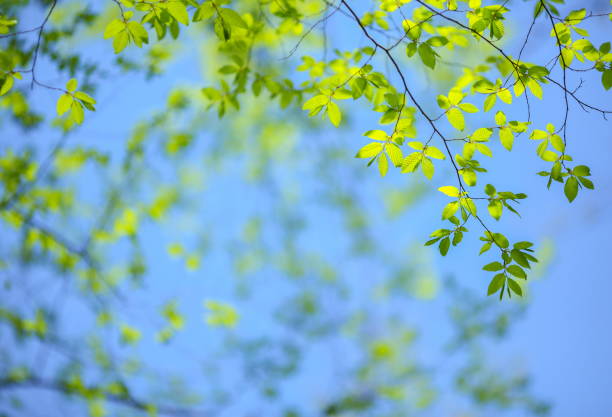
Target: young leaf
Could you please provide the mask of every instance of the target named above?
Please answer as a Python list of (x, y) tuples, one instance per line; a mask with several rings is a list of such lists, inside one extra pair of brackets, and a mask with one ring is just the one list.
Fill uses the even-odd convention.
[(342, 114), (339, 107), (335, 102), (331, 101), (330, 101), (327, 108), (327, 111), (329, 119), (334, 126), (337, 127), (340, 125), (342, 118)]
[(495, 293), (501, 289), (505, 282), (506, 278), (504, 274), (498, 274), (494, 276), (494, 277), (491, 281), (488, 287), (487, 294), (487, 295), (491, 295)]
[(511, 265), (507, 267), (508, 274), (509, 273), (518, 278), (524, 279), (528, 278), (525, 272), (522, 268), (517, 265)]
[(574, 202), (572, 201), (576, 198), (578, 191), (578, 182), (576, 178), (577, 177), (572, 176), (567, 179), (567, 180), (564, 187), (564, 192), (569, 202)]
[(6, 95), (5, 94), (9, 91), (10, 91), (14, 84), (14, 79), (12, 76), (8, 75), (5, 80), (0, 89), (0, 96)]
[(68, 92), (74, 92), (78, 86), (78, 82), (76, 79), (72, 78), (66, 83), (66, 88)]
[(439, 251), (442, 256), (446, 256), (446, 254), (447, 254), (451, 243), (449, 238), (447, 237), (440, 241), (439, 247)]
[(423, 154), (419, 152), (414, 152), (409, 155), (405, 157), (402, 164), (402, 168), (401, 173), (407, 173), (414, 172), (420, 164), (423, 157)]
[(189, 24), (189, 16), (185, 5), (181, 1), (176, 0), (172, 1), (166, 2), (167, 6), (167, 10), (171, 16), (175, 19), (180, 23), (186, 26)]
[(68, 94), (63, 94), (58, 100), (57, 102), (56, 109), (58, 116), (61, 116), (68, 111), (71, 107), (73, 102), (73, 98), (72, 95)]
[(503, 265), (499, 262), (493, 262), (488, 264), (483, 267), (483, 270), (487, 271), (491, 271), (493, 272), (498, 271), (503, 269)]
[(378, 164), (379, 172), (382, 177), (385, 177), (387, 173), (388, 169), (388, 161), (386, 156), (383, 152), (378, 158)]
[(461, 131), (464, 130), (465, 126), (465, 120), (463, 114), (459, 109), (455, 108), (452, 108), (447, 111), (446, 116), (451, 125), (456, 129)]
[(455, 201), (455, 202), (448, 203), (444, 208), (442, 212), (442, 219), (444, 220), (448, 219), (454, 215), (459, 208), (459, 203)]
[(434, 165), (429, 158), (424, 157), (422, 160), (422, 164), (421, 166), (423, 174), (429, 179), (432, 179), (435, 170)]
[(450, 197), (459, 197), (460, 194), (459, 189), (453, 186), (443, 186), (438, 188), (439, 191)]
[(383, 148), (383, 144), (382, 144), (378, 142), (373, 142), (366, 145), (359, 150), (355, 157), (358, 158), (371, 158), (376, 156), (381, 152)]

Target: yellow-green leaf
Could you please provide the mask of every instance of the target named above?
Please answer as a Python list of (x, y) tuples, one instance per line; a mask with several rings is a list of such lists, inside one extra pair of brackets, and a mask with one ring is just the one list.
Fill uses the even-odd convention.
[(371, 158), (377, 155), (381, 152), (383, 148), (383, 144), (378, 142), (373, 142), (366, 145), (359, 150), (355, 157), (358, 158)]
[(14, 79), (12, 76), (8, 75), (1, 87), (0, 90), (0, 96), (2, 96), (8, 92), (9, 91), (10, 91), (14, 84)]
[(402, 164), (402, 168), (401, 173), (407, 173), (414, 172), (421, 162), (422, 157), (423, 159), (423, 154), (419, 152), (414, 152), (409, 155), (405, 157)]
[(86, 102), (92, 104), (96, 104), (96, 102), (92, 97), (85, 93), (81, 91), (77, 91), (74, 95), (76, 98), (84, 102)]
[(379, 172), (382, 177), (385, 177), (388, 171), (388, 161), (386, 156), (383, 152), (378, 158), (378, 164)]
[(122, 20), (116, 19), (112, 21), (106, 26), (106, 28), (104, 34), (104, 39), (108, 39), (115, 36), (122, 31), (125, 30), (126, 26), (124, 22)]
[(461, 131), (464, 130), (465, 126), (465, 121), (463, 113), (458, 109), (456, 108), (452, 108), (447, 111), (446, 116), (451, 125), (456, 129)]
[(388, 136), (386, 132), (381, 130), (370, 130), (366, 132), (365, 131), (364, 136), (365, 136), (375, 140), (383, 141), (387, 141)]
[(73, 97), (69, 94), (63, 94), (58, 100), (56, 105), (56, 109), (58, 116), (62, 116), (65, 113), (70, 109), (73, 102)]
[(337, 127), (340, 125), (342, 118), (342, 114), (339, 107), (335, 102), (331, 101), (330, 101), (327, 108), (327, 112), (329, 119), (334, 126)]
[(71, 116), (72, 120), (78, 124), (82, 124), (84, 120), (84, 112), (83, 105), (80, 103), (72, 99), (70, 118)]
[(512, 150), (514, 139), (514, 135), (510, 128), (506, 127), (502, 127), (501, 129), (500, 127), (499, 134), (500, 140), (503, 146), (508, 150)]
[(501, 89), (501, 90), (497, 92), (497, 97), (505, 103), (508, 104), (512, 104), (513, 96), (512, 98), (512, 93), (507, 89)]
[(430, 159), (425, 157), (423, 158), (422, 159), (421, 168), (423, 173), (428, 179), (432, 179), (433, 175), (434, 175), (435, 169), (434, 165)]
[(78, 85), (78, 81), (76, 79), (72, 78), (66, 83), (66, 87), (67, 91), (72, 92), (73, 92), (77, 89)]
[(114, 52), (117, 54), (124, 50), (127, 45), (128, 45), (129, 41), (129, 36), (127, 32), (128, 31), (122, 31), (117, 34), (114, 38), (113, 43)]
[(460, 193), (459, 189), (453, 186), (443, 186), (438, 188), (438, 190), (448, 196), (453, 197), (459, 197)]
[(391, 161), (395, 167), (398, 167), (402, 165), (403, 159), (403, 155), (401, 150), (398, 146), (393, 143), (388, 143), (385, 148), (388, 155)]
[(429, 157), (437, 159), (445, 159), (446, 157), (442, 151), (441, 151), (437, 148), (433, 146), (429, 146), (424, 150), (424, 154)]
[(189, 16), (185, 5), (181, 1), (177, 0), (172, 0), (167, 3), (167, 10), (172, 17), (184, 25), (189, 25)]
[(442, 219), (445, 220), (453, 216), (459, 208), (459, 203), (456, 201), (447, 204), (444, 208), (442, 212)]
[(499, 220), (502, 214), (503, 206), (500, 200), (491, 200), (488, 206), (488, 211), (489, 213), (494, 219)]

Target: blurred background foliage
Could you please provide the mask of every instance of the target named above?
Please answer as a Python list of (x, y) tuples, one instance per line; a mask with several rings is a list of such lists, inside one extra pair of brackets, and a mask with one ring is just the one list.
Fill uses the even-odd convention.
[[(502, 303), (483, 294), (484, 281), (469, 280), (473, 271), (457, 256), (454, 273), (441, 272), (434, 250), (422, 246), (422, 239), (437, 219), (431, 218), (431, 190), (421, 181), (398, 176), (382, 182), (352, 158), (357, 146), (351, 130), (363, 115), (356, 106), (346, 113), (347, 129), (333, 130), (286, 104), (303, 100), (297, 86), (303, 74), (266, 80), (278, 94), (242, 95), (238, 111), (228, 111), (221, 120), (200, 88), (219, 79), (218, 63), (228, 60), (209, 27), (193, 25), (182, 29), (179, 37), (116, 56), (101, 34), (117, 13), (113, 2), (60, 1), (44, 31), (37, 77), (62, 86), (68, 76), (79, 78), (79, 88), (97, 98), (97, 108), (81, 127), (54, 115), (55, 93), (26, 85), (0, 97), (2, 139), (0, 145), (0, 416), (129, 416), (152, 415), (237, 416), (472, 416), (548, 414), (550, 404), (531, 391), (529, 371), (520, 357), (501, 348), (513, 325), (526, 313), (529, 298)], [(267, 74), (292, 74), (298, 57), (281, 60), (308, 28), (280, 19), (281, 25), (265, 29), (253, 54)], [(0, 15), (19, 17), (19, 28), (36, 27), (49, 8), (50, 1), (0, 1)], [(1, 39), (1, 56), (27, 63), (34, 52), (35, 36)], [(533, 277), (543, 276), (553, 255), (552, 242), (538, 241), (540, 265)], [(442, 66), (427, 75), (428, 85), (444, 86), (452, 67)], [(275, 2), (240, 1), (245, 10), (274, 12)], [(319, 1), (281, 2), (294, 5), (306, 16), (318, 12)], [(314, 33), (302, 41), (299, 48), (320, 50), (325, 38)], [(333, 27), (341, 41), (347, 36), (341, 27)]]

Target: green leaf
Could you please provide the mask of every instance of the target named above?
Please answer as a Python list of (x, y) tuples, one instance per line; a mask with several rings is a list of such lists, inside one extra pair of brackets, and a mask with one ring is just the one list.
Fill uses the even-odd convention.
[(302, 109), (307, 110), (312, 110), (318, 107), (321, 107), (327, 105), (327, 104), (330, 100), (328, 96), (324, 95), (316, 95), (308, 100), (303, 104)]
[(385, 149), (392, 163), (395, 167), (400, 167), (402, 164), (404, 158), (401, 150), (398, 146), (393, 143), (387, 143)]
[(493, 108), (497, 100), (497, 96), (494, 94), (489, 94), (485, 100), (483, 106), (484, 111), (487, 112)]
[(524, 254), (517, 249), (513, 249), (511, 252), (511, 256), (514, 261), (520, 265), (526, 268), (530, 268), (530, 265), (527, 259)]
[(120, 32), (126, 29), (126, 24), (122, 20), (116, 19), (112, 21), (107, 25), (107, 26), (104, 33), (104, 39), (108, 39), (114, 37)]
[(594, 188), (594, 186), (593, 182), (588, 179), (584, 177), (577, 177), (579, 181), (585, 188), (593, 190)]
[(495, 261), (497, 262), (492, 262), (488, 264), (483, 267), (483, 270), (492, 272), (499, 271), (503, 269), (503, 265), (499, 262)]
[(424, 149), (424, 145), (420, 142), (416, 141), (410, 141), (412, 142), (408, 142), (407, 145), (417, 150), (422, 150)]
[(443, 95), (438, 95), (437, 98), (437, 103), (439, 107), (443, 109), (447, 109), (450, 107), (450, 103), (447, 97)]
[(488, 140), (491, 136), (493, 134), (493, 130), (489, 128), (480, 128), (475, 131), (474, 131), (470, 137), (473, 141), (480, 142), (484, 142)]
[(564, 152), (565, 150), (565, 145), (563, 140), (559, 135), (553, 134), (551, 137), (551, 143), (554, 148), (558, 151), (560, 152)]
[(503, 146), (509, 151), (511, 151), (513, 146), (514, 139), (514, 135), (510, 128), (506, 127), (502, 127), (501, 129), (500, 127), (499, 134), (500, 140)]
[(509, 244), (509, 242), (508, 240), (503, 234), (499, 233), (495, 233), (493, 234), (494, 242), (502, 248), (508, 248)]
[(217, 17), (214, 21), (214, 31), (218, 39), (226, 42), (231, 39), (232, 27), (220, 17)]
[(389, 138), (386, 132), (381, 130), (370, 130), (366, 132), (365, 131), (364, 136), (365, 136), (375, 140), (381, 141), (385, 141)]
[(506, 116), (502, 111), (498, 111), (495, 116), (495, 121), (498, 126), (505, 126), (507, 122), (507, 120)]
[(520, 266), (516, 265), (509, 265), (507, 268), (508, 273), (509, 273), (518, 278), (524, 279), (528, 278), (525, 272)]
[(477, 182), (477, 176), (475, 172), (473, 170), (469, 169), (463, 169), (462, 172), (462, 176), (464, 180), (468, 186), (475, 186)]
[(243, 29), (247, 29), (247, 26), (245, 22), (242, 18), (237, 12), (232, 9), (228, 8), (221, 8), (220, 11), (221, 16), (224, 20), (226, 22), (231, 26), (238, 27)]
[(418, 47), (418, 53), (423, 63), (429, 68), (434, 69), (436, 64), (436, 54), (429, 44), (425, 43), (421, 43)]
[(589, 167), (584, 165), (580, 165), (573, 168), (572, 173), (577, 176), (589, 176), (591, 175)]
[(435, 170), (434, 165), (431, 161), (431, 160), (425, 157), (423, 159), (422, 157), (422, 162), (421, 166), (423, 174), (429, 179), (432, 179)]
[(497, 97), (499, 97), (504, 103), (508, 104), (512, 104), (513, 99), (512, 97), (512, 93), (507, 89), (501, 89), (501, 90), (497, 92)]
[(465, 159), (470, 160), (473, 158), (475, 150), (476, 150), (476, 144), (475, 144), (471, 142), (466, 142), (463, 147), (462, 157)]
[(451, 243), (449, 238), (447, 237), (440, 241), (439, 247), (439, 251), (442, 256), (446, 256), (446, 254), (447, 254)]
[(72, 78), (66, 83), (66, 87), (67, 91), (72, 92), (73, 92), (77, 89), (78, 85), (78, 81), (76, 79)]
[(578, 191), (578, 183), (577, 179), (573, 176), (572, 176), (567, 179), (567, 180), (564, 187), (564, 192), (569, 202), (574, 202), (572, 201), (576, 198)]
[(433, 146), (429, 146), (424, 150), (424, 154), (429, 157), (442, 160), (446, 158), (446, 157), (442, 151), (441, 151), (437, 148)]
[(68, 94), (63, 94), (58, 100), (56, 105), (56, 109), (58, 116), (61, 116), (68, 111), (71, 107), (74, 99), (73, 99), (72, 95)]
[(548, 162), (554, 162), (558, 160), (558, 156), (557, 154), (553, 152), (548, 150), (544, 150), (540, 156), (542, 159)]
[(5, 94), (9, 91), (10, 91), (14, 84), (14, 79), (12, 76), (8, 75), (1, 87), (0, 90), (0, 96), (6, 95)]
[(410, 42), (412, 43), (408, 43), (406, 47), (406, 54), (409, 58), (413, 56), (417, 51), (417, 44), (414, 42)]
[(70, 116), (73, 121), (78, 124), (82, 124), (84, 120), (84, 111), (83, 106), (80, 102), (73, 100), (72, 100)]
[(128, 45), (129, 41), (129, 36), (127, 32), (128, 31), (123, 31), (119, 33), (114, 37), (113, 44), (114, 52), (117, 54), (124, 50), (127, 45)]
[(605, 89), (605, 90), (609, 90), (612, 86), (612, 68), (606, 70), (602, 72), (602, 76), (601, 80), (602, 84)]
[(482, 246), (480, 251), (479, 254), (480, 256), (483, 253), (487, 252), (492, 246), (492, 245), (489, 241)]
[(459, 189), (453, 186), (443, 186), (438, 188), (439, 191), (446, 195), (450, 197), (459, 197), (460, 193)]
[(148, 33), (144, 27), (138, 22), (134, 21), (130, 21), (128, 24), (128, 29), (132, 35), (137, 46), (141, 47), (143, 43), (148, 43)]
[(479, 111), (479, 109), (474, 105), (470, 103), (461, 103), (458, 105), (461, 110), (466, 112), (469, 113), (475, 113)]
[(457, 202), (452, 202), (447, 204), (444, 208), (442, 212), (442, 219), (444, 220), (448, 219), (454, 215), (459, 208), (459, 203)]
[(475, 216), (477, 215), (477, 208), (474, 202), (471, 198), (461, 198), (460, 201), (462, 207), (466, 209), (468, 213), (469, 213)]
[(209, 19), (210, 18), (214, 15), (215, 11), (214, 7), (210, 1), (209, 1), (202, 3), (198, 8), (194, 14), (193, 19), (194, 22), (196, 22)]
[(462, 240), (463, 238), (463, 232), (459, 231), (456, 231), (453, 237), (452, 244), (454, 246), (458, 245)]
[(189, 15), (186, 6), (181, 1), (177, 0), (172, 0), (166, 3), (169, 14), (180, 23), (186, 26), (189, 24)]
[(388, 161), (386, 156), (383, 152), (378, 158), (378, 166), (379, 172), (382, 177), (385, 177), (388, 171)]
[(518, 295), (521, 296), (523, 295), (522, 290), (520, 286), (516, 281), (511, 278), (509, 278), (508, 281), (508, 285), (509, 287), (512, 291), (513, 292)]
[(494, 276), (494, 277), (491, 281), (488, 287), (487, 294), (487, 295), (491, 295), (494, 294), (501, 289), (505, 282), (506, 278), (504, 274), (498, 274)]
[(342, 114), (339, 107), (335, 102), (331, 101), (330, 101), (327, 108), (327, 112), (329, 119), (334, 126), (337, 127), (340, 125), (342, 118)]
[(458, 109), (456, 108), (452, 108), (447, 111), (446, 116), (451, 125), (456, 129), (461, 131), (464, 130), (465, 126), (465, 121), (463, 113)]
[(535, 140), (539, 140), (544, 139), (548, 137), (548, 134), (544, 131), (535, 129), (530, 135), (530, 139)]
[(533, 243), (526, 241), (520, 241), (522, 242), (518, 242), (513, 245), (513, 248), (520, 250), (527, 249), (531, 248), (533, 245)]
[(384, 145), (381, 143), (377, 142), (373, 142), (366, 145), (359, 150), (355, 157), (358, 158), (371, 158), (377, 156), (382, 150)]
[(76, 91), (78, 92), (74, 93), (74, 97), (84, 102), (91, 104), (96, 104), (96, 102), (92, 97), (85, 93), (81, 91)]
[(414, 172), (420, 164), (423, 157), (422, 153), (418, 152), (414, 152), (409, 155), (405, 157), (402, 164), (402, 168), (401, 173), (407, 173)]
[(502, 217), (503, 206), (500, 200), (493, 200), (489, 202), (488, 209), (489, 214), (495, 219), (498, 220)]
[(542, 89), (539, 83), (533, 79), (531, 79), (527, 82), (527, 86), (531, 92), (534, 96), (541, 100), (543, 97)]

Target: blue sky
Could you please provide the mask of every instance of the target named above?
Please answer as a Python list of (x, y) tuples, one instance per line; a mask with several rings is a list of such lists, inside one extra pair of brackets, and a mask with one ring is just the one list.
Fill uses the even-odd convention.
[[(532, 240), (540, 247), (553, 247), (554, 258), (541, 277), (529, 285), (528, 314), (515, 325), (508, 338), (491, 346), (494, 361), (502, 360), (505, 366), (528, 369), (533, 377), (534, 391), (554, 404), (552, 416), (605, 416), (612, 412), (612, 398), (608, 394), (612, 385), (609, 232), (612, 231), (612, 220), (607, 215), (612, 195), (612, 177), (609, 163), (612, 154), (611, 126), (593, 112), (587, 115), (572, 103), (568, 129), (568, 152), (577, 162), (591, 166), (596, 191), (581, 191), (575, 203), (568, 204), (558, 184), (547, 191), (544, 179), (533, 174), (548, 167), (535, 154), (535, 145), (523, 136), (518, 139), (513, 153), (504, 152), (501, 147), (494, 148), (495, 163), (489, 163), (490, 173), (482, 184), (494, 183), (499, 190), (525, 192), (530, 197), (521, 204), (521, 220), (508, 214), (498, 225), (513, 240)], [(110, 82), (106, 80), (95, 97), (99, 100), (98, 111), (71, 137), (70, 143), (120, 151), (133, 123), (162, 108), (172, 85), (203, 85), (204, 65), (187, 47), (181, 51), (179, 58), (168, 66), (167, 74), (148, 83), (138, 75), (119, 75)], [(147, 227), (143, 250), (149, 260), (151, 286), (133, 304), (138, 307), (140, 302), (155, 306), (157, 300), (176, 295), (185, 305), (185, 314), (196, 322), (203, 315), (202, 301), (207, 298), (233, 299), (233, 271), (228, 266), (232, 252), (221, 247), (204, 256), (202, 270), (196, 273), (185, 272), (179, 261), (172, 261), (165, 254), (166, 245), (182, 233), (168, 228)], [(208, 182), (202, 196), (208, 209), (197, 219), (181, 218), (178, 229), (194, 224), (218, 226), (219, 219), (227, 222), (227, 229), (214, 236), (228, 236), (240, 229), (248, 213), (268, 214), (266, 195), (252, 190), (240, 174), (226, 172)], [(384, 211), (383, 190), (406, 188), (407, 176), (394, 171), (384, 179), (378, 178), (374, 167), (367, 170), (362, 160), (349, 159), (365, 142), (360, 135), (374, 126), (375, 118), (362, 107), (352, 106), (355, 112), (348, 127), (339, 132), (331, 129), (316, 132), (316, 139), (300, 133), (298, 147), (309, 141), (338, 141), (346, 150), (348, 163), (363, 168), (367, 212)], [(444, 259), (434, 252), (430, 254), (432, 273), (441, 278), (451, 275), (464, 284), (484, 293), (491, 274), (481, 271), (487, 255), (476, 257), (479, 245), (476, 225), (471, 226), (473, 235)], [(398, 230), (405, 231), (414, 242), (423, 241), (429, 232), (439, 227), (438, 214), (447, 199), (442, 194), (432, 193), (397, 219), (390, 220), (382, 214), (371, 219), (380, 242)], [(257, 294), (250, 302), (238, 301), (242, 320), (237, 330), (247, 335), (281, 331), (270, 327), (269, 318), (257, 316), (279, 296), (292, 291), (277, 279), (266, 294), (257, 289), (267, 286), (266, 271), (256, 276), (254, 287)], [(345, 244), (338, 219), (313, 202), (305, 213), (312, 221), (302, 243), (305, 247), (316, 247), (326, 253), (342, 254)], [(176, 371), (179, 369), (197, 380), (188, 355), (182, 356), (181, 350), (224, 337), (217, 331), (195, 326), (179, 339), (169, 361), (161, 365)], [(298, 398), (301, 388), (311, 388), (313, 392), (324, 398), (324, 388), (333, 386), (332, 374), (322, 384), (314, 375), (322, 370), (328, 372), (326, 347), (314, 349), (307, 359), (312, 365), (302, 381), (287, 384), (286, 398)], [(533, 126), (540, 129), (548, 122), (560, 125), (563, 96), (550, 88), (547, 93), (555, 98), (542, 103), (532, 100)], [(297, 184), (302, 195), (314, 194), (316, 182), (302, 179), (299, 169), (309, 172), (307, 162), (293, 174), (281, 169), (278, 184), (281, 191), (294, 191)], [(434, 324), (446, 315), (443, 303), (422, 303), (409, 306), (403, 313), (419, 324), (431, 319)], [(610, 93), (603, 92), (597, 74), (584, 76), (585, 86), (578, 91), (584, 100), (609, 108)], [(410, 70), (410, 82), (417, 95), (427, 101), (433, 91), (444, 87), (429, 80), (426, 73)], [(429, 346), (437, 346), (448, 337), (448, 323), (424, 332), (419, 348), (426, 353)], [(363, 37), (342, 29), (340, 16), (327, 25), (338, 40), (363, 44)], [(537, 59), (542, 50), (553, 45), (545, 28), (535, 32), (532, 44), (544, 44), (524, 59)], [(384, 248), (399, 257), (420, 260), (422, 253), (407, 246)], [(109, 42), (98, 43), (86, 53), (93, 57), (112, 55)], [(56, 99), (53, 92), (35, 89), (39, 106), (43, 108)], [(452, 184), (452, 172), (442, 170), (434, 177), (433, 187)], [(154, 361), (168, 361), (167, 351), (152, 349), (139, 353)], [(364, 279), (371, 277), (361, 265), (346, 262), (346, 271)], [(40, 132), (22, 137), (38, 144), (47, 136), (55, 140), (57, 133)], [(78, 179), (77, 184), (97, 183), (100, 179), (94, 171)], [(357, 291), (368, 297), (369, 285), (354, 281)], [(509, 111), (509, 119), (524, 120), (524, 110)], [(215, 137), (206, 131), (197, 140), (214, 144)], [(195, 152), (187, 161), (196, 168), (202, 157)], [(46, 82), (62, 84), (63, 77), (51, 77)], [(509, 27), (507, 31), (523, 33), (524, 27)], [(211, 124), (217, 123), (213, 114), (205, 116)], [(21, 137), (21, 133), (8, 127), (6, 131)], [(143, 314), (127, 309), (132, 318)], [(427, 108), (433, 111), (435, 102), (430, 99)], [(603, 35), (608, 26), (602, 25), (597, 29)], [(432, 362), (440, 358), (423, 353)], [(354, 167), (344, 172), (344, 176), (353, 173)], [(282, 245), (280, 240), (271, 245)], [(194, 190), (191, 195), (200, 198)]]

